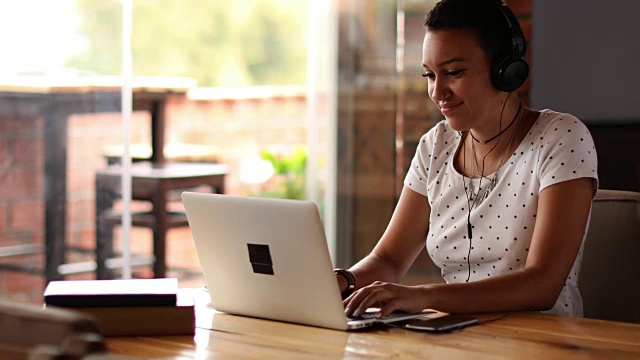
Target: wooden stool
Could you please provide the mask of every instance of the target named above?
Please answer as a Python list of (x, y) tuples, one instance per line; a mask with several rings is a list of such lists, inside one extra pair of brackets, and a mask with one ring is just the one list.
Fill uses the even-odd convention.
[[(152, 205), (151, 211), (132, 213), (132, 226), (138, 226), (153, 229), (153, 252), (155, 259), (153, 263), (154, 277), (161, 278), (166, 276), (166, 233), (171, 228), (188, 226), (186, 215), (181, 212), (169, 212), (166, 205), (171, 199), (169, 194), (207, 185), (213, 193), (224, 193), (224, 183), (227, 170), (226, 165), (197, 163), (167, 163), (160, 167), (155, 167), (149, 162), (137, 162), (131, 165), (132, 189), (132, 200), (138, 200), (149, 201)], [(111, 278), (111, 273), (107, 266), (107, 260), (112, 258), (114, 254), (113, 245), (113, 226), (121, 222), (121, 213), (113, 210), (113, 204), (121, 195), (121, 186), (122, 166), (116, 165), (96, 173), (96, 274), (98, 279)]]

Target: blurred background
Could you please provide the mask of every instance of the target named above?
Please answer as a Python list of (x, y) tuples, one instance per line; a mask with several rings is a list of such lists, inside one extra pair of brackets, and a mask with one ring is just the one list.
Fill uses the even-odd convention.
[[(0, 0), (0, 298), (42, 303), (42, 290), (49, 280), (119, 277), (123, 275), (122, 254), (132, 253), (133, 277), (177, 276), (182, 287), (201, 287), (200, 266), (179, 198), (181, 190), (214, 191), (226, 194), (312, 200), (320, 209), (334, 266), (349, 266), (368, 254), (384, 231), (402, 187), (402, 182), (420, 136), (443, 118), (427, 96), (421, 66), (423, 19), (436, 0), (233, 0)], [(595, 138), (599, 156), (601, 187), (640, 191), (640, 164), (628, 146), (640, 137), (637, 102), (632, 100), (640, 75), (632, 69), (640, 54), (640, 47), (618, 36), (634, 21), (611, 21), (636, 14), (640, 5), (620, 4), (610, 8), (597, 1), (565, 1), (560, 4), (523, 0), (508, 0), (528, 41), (532, 74), (518, 94), (525, 105), (574, 113), (586, 122)], [(405, 282), (440, 281), (438, 273), (424, 253), (412, 268)], [(122, 197), (121, 176), (131, 178), (134, 198), (129, 207)], [(132, 117), (122, 112), (122, 89), (132, 88)], [(121, 213), (133, 214), (133, 227), (122, 226)], [(127, 151), (133, 160), (130, 172), (120, 165)], [(132, 75), (126, 75), (129, 59)], [(591, 14), (609, 14), (596, 19)]]

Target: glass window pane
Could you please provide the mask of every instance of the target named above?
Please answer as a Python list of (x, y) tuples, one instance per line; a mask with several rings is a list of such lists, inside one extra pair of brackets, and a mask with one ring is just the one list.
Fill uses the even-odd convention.
[[(106, 67), (90, 67), (87, 58), (93, 46), (105, 46), (92, 43), (85, 35), (88, 28), (105, 38), (116, 39), (120, 37), (121, 15), (119, 1), (104, 1), (99, 4), (114, 6), (117, 11), (99, 13), (109, 21), (109, 27), (93, 23), (92, 18), (79, 9), (88, 2), (65, 0), (56, 1), (28, 0), (0, 3), (0, 35), (4, 50), (0, 65), (0, 147), (0, 269), (0, 297), (42, 303), (42, 294), (47, 280), (93, 278), (95, 265), (96, 199), (95, 176), (97, 171), (106, 166), (106, 148), (111, 144), (121, 142), (122, 132), (120, 79), (113, 76), (118, 73)], [(111, 64), (120, 62), (120, 50), (111, 46), (94, 63)]]

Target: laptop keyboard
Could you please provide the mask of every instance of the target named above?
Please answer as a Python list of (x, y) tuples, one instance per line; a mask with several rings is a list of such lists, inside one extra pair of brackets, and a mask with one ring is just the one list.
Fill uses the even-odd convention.
[[(376, 318), (375, 314), (380, 310), (375, 308), (370, 308), (363, 314), (357, 317), (351, 316), (347, 316), (347, 320), (350, 321), (367, 320)], [(423, 312), (418, 314), (411, 314), (401, 311), (394, 311), (394, 312), (384, 317), (384, 319), (406, 318), (407, 315), (415, 315), (420, 316), (428, 314), (434, 311)]]

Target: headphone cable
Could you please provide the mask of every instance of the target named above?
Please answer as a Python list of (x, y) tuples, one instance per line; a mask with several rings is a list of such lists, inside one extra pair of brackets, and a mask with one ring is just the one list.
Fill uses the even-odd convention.
[[(473, 203), (467, 191), (467, 187), (465, 183), (466, 161), (466, 136), (462, 138), (463, 144), (463, 185), (468, 206), (467, 228), (469, 243), (467, 259), (468, 267), (468, 276), (466, 280), (467, 284), (469, 282), (471, 275), (470, 256), (472, 245), (472, 225), (470, 220), (471, 212), (471, 208), (478, 205), (478, 200), (479, 196), (475, 196)], [(483, 157), (482, 168), (478, 185), (478, 194), (480, 193), (485, 166), (485, 160), (489, 153), (491, 153), (497, 146), (503, 132), (501, 127), (502, 123), (503, 113), (511, 93), (509, 92), (500, 112), (499, 125), (500, 131), (497, 136), (498, 141), (494, 145)], [(514, 121), (518, 114), (522, 107), (520, 106), (514, 118)], [(472, 142), (474, 139), (470, 129), (468, 131), (472, 137)], [(469, 189), (471, 186), (471, 177), (469, 183)], [(475, 161), (475, 151), (473, 155)], [(500, 162), (504, 160), (504, 155)], [(471, 188), (468, 192), (472, 192)], [(506, 152), (508, 149), (505, 149), (505, 154)]]

